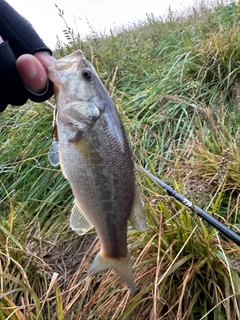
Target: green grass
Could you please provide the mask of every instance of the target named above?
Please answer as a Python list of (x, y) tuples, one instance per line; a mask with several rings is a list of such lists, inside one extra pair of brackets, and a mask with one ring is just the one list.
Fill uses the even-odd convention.
[[(73, 198), (68, 183), (63, 177), (58, 167), (52, 167), (48, 162), (47, 154), (51, 144), (52, 128), (52, 111), (44, 104), (36, 104), (29, 101), (24, 107), (9, 107), (0, 117), (0, 269), (0, 319), (24, 320), (77, 319), (134, 319), (238, 320), (240, 316), (240, 257), (239, 248), (172, 198), (158, 186), (138, 171), (137, 176), (144, 200), (148, 224), (147, 232), (143, 233), (130, 229), (128, 235), (129, 250), (133, 259), (136, 284), (139, 290), (134, 298), (112, 270), (93, 275), (86, 273), (93, 257), (100, 248), (94, 232), (81, 238), (70, 230), (69, 219)], [(113, 99), (128, 134), (136, 162), (172, 186), (235, 231), (239, 233), (239, 191), (240, 187), (239, 126), (240, 121), (238, 96), (239, 78), (239, 24), (240, 14), (238, 5), (220, 3), (212, 7), (202, 4), (197, 8), (178, 14), (171, 11), (164, 19), (150, 15), (144, 21), (112, 31), (110, 37), (93, 30), (87, 41), (67, 30), (71, 41), (67, 46), (59, 43), (54, 53), (55, 57), (63, 56), (80, 47), (95, 67)]]

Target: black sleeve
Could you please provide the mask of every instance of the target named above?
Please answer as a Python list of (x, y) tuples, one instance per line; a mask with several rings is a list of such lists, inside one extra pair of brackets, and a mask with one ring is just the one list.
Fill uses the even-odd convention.
[(53, 95), (53, 87), (50, 81), (45, 92), (41, 94), (36, 94), (26, 89), (21, 80), (16, 68), (16, 59), (21, 55), (26, 53), (33, 54), (40, 51), (46, 51), (52, 54), (51, 50), (47, 47), (35, 31), (29, 22), (15, 11), (6, 1), (0, 0), (0, 35), (5, 42), (0, 45), (0, 111), (2, 111), (6, 108), (7, 104), (20, 105), (24, 104), (29, 97), (32, 101), (40, 102), (44, 101)]

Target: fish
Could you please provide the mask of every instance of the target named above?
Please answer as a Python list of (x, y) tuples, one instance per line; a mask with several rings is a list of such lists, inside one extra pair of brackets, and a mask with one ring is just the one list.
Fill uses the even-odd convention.
[(58, 151), (59, 161), (62, 173), (69, 183), (74, 197), (74, 202), (70, 219), (70, 226), (78, 235), (83, 235), (94, 227), (100, 243), (100, 250), (88, 270), (88, 274), (96, 273), (103, 270), (112, 269), (117, 273), (122, 281), (126, 283), (133, 293), (136, 289), (131, 259), (127, 246), (127, 237), (128, 221), (136, 230), (145, 231), (147, 227), (144, 206), (135, 174), (135, 168), (132, 151), (124, 128), (116, 108), (112, 100), (93, 66), (85, 57), (82, 51), (78, 50), (54, 62), (46, 68), (49, 79), (53, 82), (56, 107), (55, 116), (55, 134), (54, 145), (50, 151), (54, 166), (58, 163), (56, 156), (56, 150)]

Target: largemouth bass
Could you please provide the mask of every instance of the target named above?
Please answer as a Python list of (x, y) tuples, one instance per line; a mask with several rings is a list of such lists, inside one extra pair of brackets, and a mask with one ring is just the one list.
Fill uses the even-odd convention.
[[(95, 227), (100, 243), (100, 251), (87, 272), (92, 273), (111, 268), (115, 270), (120, 277), (130, 288), (134, 292), (135, 288), (132, 264), (127, 248), (127, 221), (129, 220), (133, 227), (141, 231), (146, 230), (146, 218), (138, 186), (135, 178), (133, 156), (122, 124), (117, 111), (111, 99), (93, 67), (86, 59), (81, 51), (79, 50), (55, 62), (47, 68), (48, 75), (54, 86), (56, 105), (56, 134), (58, 141), (58, 148), (60, 164), (63, 175), (68, 180), (75, 198), (70, 220), (71, 228), (81, 235)], [(56, 164), (56, 157), (54, 156), (54, 164)]]

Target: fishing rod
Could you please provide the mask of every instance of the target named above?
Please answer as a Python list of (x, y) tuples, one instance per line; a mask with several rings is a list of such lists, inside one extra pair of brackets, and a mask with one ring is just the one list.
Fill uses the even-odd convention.
[(143, 168), (136, 165), (137, 169), (142, 172), (168, 192), (169, 195), (173, 197), (188, 208), (193, 212), (198, 214), (200, 217), (206, 221), (216, 229), (219, 231), (238, 245), (240, 245), (240, 236), (221, 223), (209, 214), (196, 205), (195, 205), (190, 201), (186, 198), (177, 192), (171, 187), (165, 183)]

